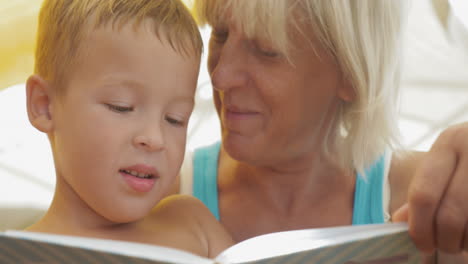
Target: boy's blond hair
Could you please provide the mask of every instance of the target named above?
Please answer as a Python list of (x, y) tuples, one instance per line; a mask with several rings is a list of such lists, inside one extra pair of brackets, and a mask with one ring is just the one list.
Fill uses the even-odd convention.
[(175, 51), (185, 56), (201, 56), (203, 46), (201, 37), (198, 28), (189, 11), (180, 0), (44, 0), (39, 16), (38, 34), (35, 57), (35, 72), (53, 85), (56, 93), (62, 94), (67, 80), (67, 74), (71, 71), (80, 53), (80, 45), (90, 31), (110, 23), (118, 28), (129, 22), (134, 22), (136, 27), (144, 20), (149, 19), (153, 24), (155, 33), (158, 37), (162, 35)]

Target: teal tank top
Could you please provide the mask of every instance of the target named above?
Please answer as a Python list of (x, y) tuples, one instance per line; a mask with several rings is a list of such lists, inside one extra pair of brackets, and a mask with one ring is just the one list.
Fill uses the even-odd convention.
[[(379, 159), (370, 166), (366, 171), (366, 179), (358, 174), (356, 181), (352, 225), (384, 223), (383, 192), (383, 186), (385, 166), (385, 159), (383, 154)], [(211, 145), (197, 149), (194, 153), (193, 164), (193, 195), (203, 202), (217, 219), (220, 220), (218, 201), (217, 177), (218, 161), (221, 143), (217, 142)]]

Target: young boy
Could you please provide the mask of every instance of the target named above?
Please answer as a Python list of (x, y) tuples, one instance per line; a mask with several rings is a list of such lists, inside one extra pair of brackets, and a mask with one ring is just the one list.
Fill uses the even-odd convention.
[(187, 250), (202, 256), (213, 257), (232, 243), (231, 238), (203, 205), (192, 197), (176, 196), (165, 199), (152, 209), (165, 195), (175, 179), (183, 160), (188, 122), (194, 105), (194, 94), (197, 82), (202, 45), (198, 29), (189, 12), (179, 0), (45, 0), (40, 14), (35, 72), (27, 81), (27, 105), (29, 119), (33, 126), (48, 135), (53, 152), (56, 171), (56, 187), (52, 204), (43, 218), (26, 230), (31, 231), (114, 239), (156, 244)]

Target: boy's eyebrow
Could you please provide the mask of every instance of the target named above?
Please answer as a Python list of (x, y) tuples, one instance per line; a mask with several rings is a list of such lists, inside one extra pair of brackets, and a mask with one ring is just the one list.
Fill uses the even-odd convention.
[(111, 86), (118, 86), (126, 88), (137, 89), (144, 89), (146, 85), (136, 80), (129, 79), (118, 77), (112, 76), (102, 78), (101, 85), (105, 87)]
[(110, 86), (115, 86), (117, 85), (122, 87), (133, 88), (141, 89), (145, 87), (144, 86), (143, 83), (137, 82), (139, 81), (127, 79), (110, 75), (110, 76), (103, 77), (101, 81), (101, 85), (105, 87)]
[(189, 96), (181, 95), (176, 97), (172, 100), (175, 102), (189, 103), (193, 107), (195, 104), (195, 100), (194, 96)]
[[(110, 77), (104, 79), (102, 82), (103, 87), (112, 87), (116, 85), (121, 87), (124, 88), (134, 89), (135, 88), (140, 90), (144, 89), (145, 85), (142, 83), (136, 80), (126, 79), (110, 76)], [(174, 101), (188, 101), (193, 104), (195, 103), (195, 99), (194, 96), (179, 95), (181, 96), (175, 96)], [(171, 89), (173, 87), (167, 87), (167, 89)]]

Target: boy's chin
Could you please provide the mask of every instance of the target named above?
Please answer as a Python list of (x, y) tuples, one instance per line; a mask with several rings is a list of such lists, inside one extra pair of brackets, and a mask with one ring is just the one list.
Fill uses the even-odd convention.
[(126, 209), (114, 210), (118, 208), (114, 208), (113, 212), (106, 212), (101, 214), (101, 216), (108, 220), (111, 224), (118, 224), (116, 225), (125, 224), (130, 224), (138, 221), (143, 219), (149, 212), (149, 210), (136, 210), (134, 207), (133, 210), (124, 210)]
[(146, 214), (136, 214), (123, 216), (121, 215), (117, 218), (115, 218), (113, 222), (117, 224), (129, 224), (140, 221), (141, 220), (147, 215), (147, 211)]

